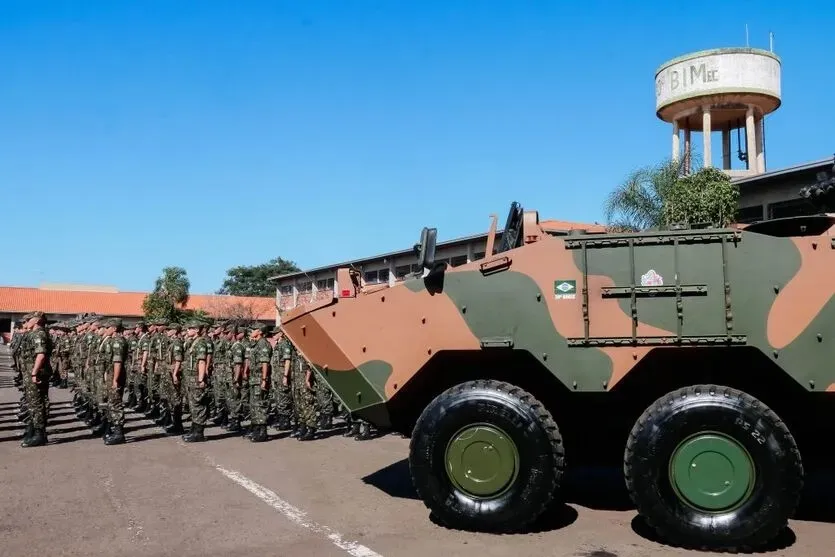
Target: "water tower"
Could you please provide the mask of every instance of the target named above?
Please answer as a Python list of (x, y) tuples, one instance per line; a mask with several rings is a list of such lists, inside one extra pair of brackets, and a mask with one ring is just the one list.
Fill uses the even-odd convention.
[[(672, 157), (679, 161), (682, 156), (680, 132), (684, 132), (684, 149), (686, 171), (690, 171), (691, 131), (703, 133), (703, 166), (712, 166), (711, 131), (722, 131), (722, 169), (733, 177), (765, 173), (765, 145), (763, 121), (765, 116), (775, 111), (781, 104), (781, 61), (773, 52), (754, 48), (721, 48), (692, 53), (668, 61), (657, 70), (655, 78), (656, 90), (656, 113), (660, 119), (672, 125)], [(732, 135), (737, 137), (736, 157), (745, 165), (740, 169), (732, 169)]]

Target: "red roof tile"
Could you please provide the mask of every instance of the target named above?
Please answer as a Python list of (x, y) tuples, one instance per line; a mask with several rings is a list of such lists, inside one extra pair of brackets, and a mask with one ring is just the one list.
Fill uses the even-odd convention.
[[(13, 287), (0, 287), (0, 313), (26, 313), (39, 310), (49, 314), (76, 314), (88, 312), (104, 315), (126, 317), (143, 317), (142, 304), (147, 292), (103, 292), (76, 290), (50, 290), (35, 288)], [(276, 317), (275, 299), (271, 297), (248, 297), (194, 294), (190, 296), (185, 309), (201, 309), (215, 317), (228, 317), (235, 308), (250, 308), (256, 319), (275, 321)]]

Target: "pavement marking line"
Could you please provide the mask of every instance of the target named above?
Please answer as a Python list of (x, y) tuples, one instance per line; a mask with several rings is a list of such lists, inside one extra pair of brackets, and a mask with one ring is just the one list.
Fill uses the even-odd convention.
[(382, 557), (381, 555), (360, 543), (343, 539), (341, 534), (326, 526), (317, 523), (307, 518), (307, 513), (279, 497), (276, 493), (235, 471), (226, 469), (214, 462), (211, 458), (206, 457), (210, 464), (222, 474), (242, 487), (282, 514), (289, 520), (298, 525), (311, 531), (324, 536), (334, 545), (353, 557)]

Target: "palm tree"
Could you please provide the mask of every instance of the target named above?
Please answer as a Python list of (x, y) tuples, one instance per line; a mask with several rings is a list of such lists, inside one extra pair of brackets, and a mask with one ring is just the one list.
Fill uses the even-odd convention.
[(610, 193), (604, 205), (604, 214), (610, 230), (623, 232), (643, 230), (660, 227), (665, 224), (664, 213), (664, 201), (686, 169), (686, 157), (677, 160), (669, 159), (654, 166), (643, 167), (632, 172), (623, 183)]

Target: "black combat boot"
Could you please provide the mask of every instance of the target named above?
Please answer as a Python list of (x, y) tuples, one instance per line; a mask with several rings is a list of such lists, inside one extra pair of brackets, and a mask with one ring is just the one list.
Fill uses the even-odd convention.
[(242, 431), (242, 426), (241, 428), (240, 420), (235, 418), (230, 418), (229, 422), (225, 429), (230, 432), (236, 433)]
[(144, 413), (147, 407), (146, 404), (146, 398), (144, 394), (144, 389), (140, 388), (139, 391), (136, 408), (135, 406), (134, 411), (140, 413)]
[(371, 428), (370, 424), (366, 422), (362, 422), (360, 425), (359, 432), (355, 438), (356, 441), (360, 441), (367, 440), (371, 438)]
[(182, 437), (183, 441), (188, 443), (197, 442), (201, 442), (205, 441), (204, 432), (204, 426), (198, 425), (192, 423), (190, 432)]
[(135, 392), (135, 387), (130, 387), (128, 397), (125, 406), (126, 408), (133, 409), (137, 406), (137, 398)]
[(112, 432), (104, 437), (104, 444), (109, 445), (124, 444), (126, 440), (124, 435), (123, 426), (119, 425), (113, 425)]
[(306, 434), (307, 430), (307, 429), (306, 425), (297, 423), (297, 427), (291, 432), (290, 437), (298, 438)]
[(251, 442), (264, 442), (268, 440), (267, 425), (265, 424), (259, 424), (251, 427), (252, 430), (250, 434), (249, 438)]
[(304, 433), (298, 437), (297, 441), (309, 441), (315, 439), (317, 436), (317, 428), (313, 427), (307, 427)]
[(356, 421), (352, 421), (343, 436), (348, 437), (356, 437), (360, 432), (360, 423)]
[(47, 438), (45, 430), (42, 428), (35, 428), (33, 433), (28, 439), (24, 439), (21, 444), (21, 447), (29, 447), (42, 446), (47, 444)]
[(68, 389), (69, 387), (67, 378), (62, 378), (59, 385), (59, 388), (64, 389)]
[(327, 430), (332, 428), (332, 423), (333, 419), (332, 416), (326, 415), (320, 415), (318, 425), (319, 429), (323, 430)]
[(102, 416), (101, 420), (96, 424), (92, 428), (92, 435), (98, 437), (104, 437), (108, 432), (108, 421), (106, 416)]
[(180, 408), (175, 408), (172, 414), (171, 423), (165, 428), (166, 434), (170, 436), (184, 434), (184, 429), (182, 423), (182, 413)]
[(30, 424), (27, 424), (22, 438), (22, 442), (25, 443), (31, 438), (34, 433), (34, 427), (32, 423), (28, 423)]
[(227, 423), (228, 419), (227, 412), (224, 406), (220, 406), (215, 416), (212, 421), (217, 426), (223, 427)]
[(278, 418), (275, 426), (274, 426), (276, 430), (281, 431), (286, 431), (291, 429), (290, 419), (284, 416)]

